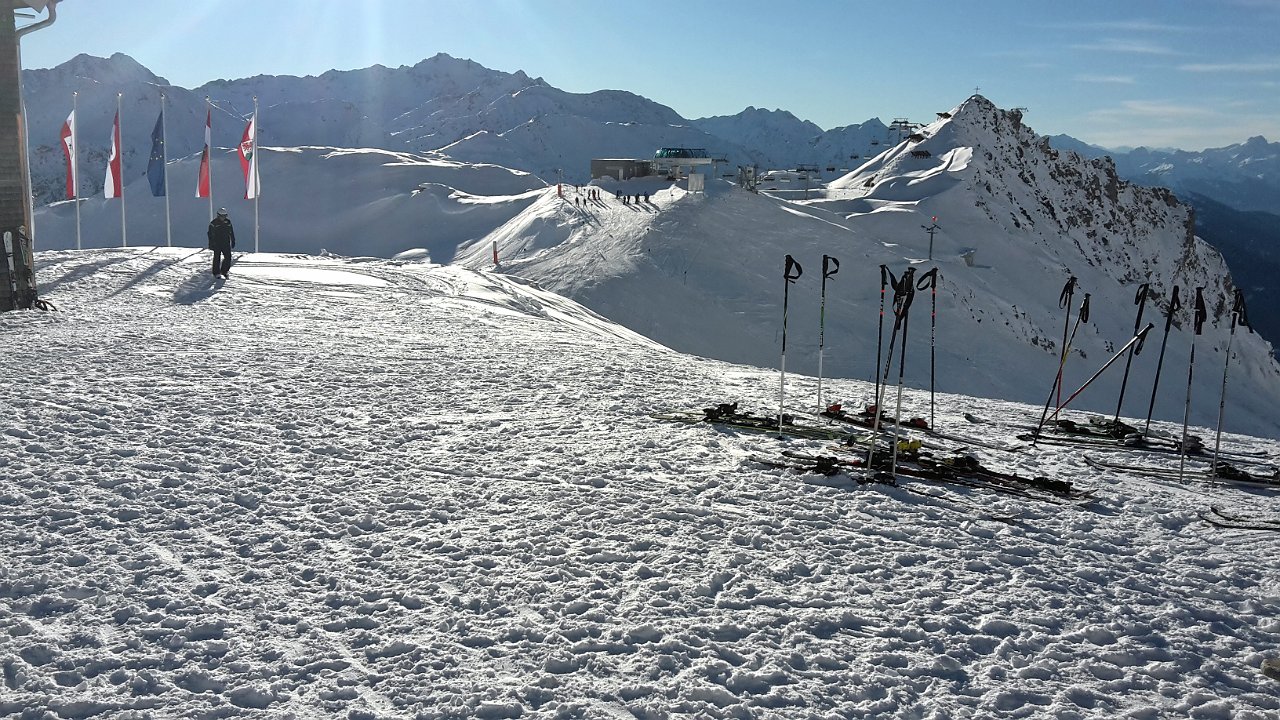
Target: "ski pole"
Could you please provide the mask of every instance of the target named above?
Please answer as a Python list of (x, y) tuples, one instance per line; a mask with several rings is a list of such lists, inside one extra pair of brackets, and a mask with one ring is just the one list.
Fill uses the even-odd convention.
[(1203, 324), (1207, 317), (1207, 313), (1202, 295), (1203, 287), (1197, 287), (1194, 308), (1194, 331), (1190, 354), (1186, 395), (1183, 424), (1179, 451), (1180, 461), (1178, 478), (1180, 483), (1184, 481), (1184, 475), (1188, 430), (1189, 409), (1191, 400), (1196, 342), (1196, 337), (1201, 335)]
[(1210, 487), (1214, 484), (1217, 474), (1222, 426), (1225, 404), (1225, 395), (1227, 383), (1227, 377), (1231, 356), (1231, 347), (1237, 325), (1244, 326), (1252, 333), (1247, 317), (1243, 292), (1237, 287), (1234, 291), (1231, 326), (1225, 361), (1216, 434), (1214, 456), (1209, 479)]
[(1123, 354), (1127, 351), (1140, 349), (1145, 340), (1146, 335), (1155, 326), (1149, 322), (1146, 327), (1139, 331), (1122, 347), (1092, 376), (1064, 402), (1056, 408), (1049, 420), (1056, 420), (1061, 410), (1074, 399)]
[[(819, 413), (823, 412), (826, 408), (823, 402), (822, 386), (823, 372), (824, 342), (826, 280), (837, 273), (839, 268), (839, 262), (836, 258), (823, 254), (823, 261), (821, 287), (819, 345), (818, 370), (818, 389)], [(834, 266), (828, 271), (829, 263)]]
[[(1059, 402), (1061, 398), (1061, 388), (1062, 372), (1065, 360), (1069, 352), (1069, 347), (1071, 340), (1074, 336), (1075, 327), (1080, 323), (1088, 320), (1081, 320), (1078, 316), (1076, 326), (1072, 327), (1071, 339), (1066, 336), (1066, 328), (1070, 323), (1070, 302), (1073, 296), (1078, 279), (1074, 276), (1070, 276), (1066, 286), (1060, 296), (1060, 307), (1064, 307), (1067, 311), (1066, 323), (1064, 323), (1064, 342), (1062, 349), (1059, 369), (1055, 381)], [(1087, 296), (1083, 307), (1087, 307)], [(1063, 305), (1064, 301), (1068, 304)]]
[(1179, 298), (1179, 287), (1175, 284), (1172, 288), (1160, 351), (1158, 359), (1148, 413), (1143, 433), (1144, 437), (1148, 434), (1155, 401), (1168, 338), (1174, 315), (1181, 307), (1181, 302)]
[(885, 271), (888, 275), (889, 283), (894, 291), (894, 297), (893, 310), (895, 318), (888, 349), (888, 360), (885, 366), (882, 379), (879, 364), (880, 357), (878, 351), (877, 364), (875, 369), (876, 383), (876, 393), (872, 409), (874, 413), (872, 432), (867, 461), (867, 469), (871, 472), (875, 448), (875, 443), (879, 436), (882, 414), (882, 394), (887, 381), (895, 342), (902, 319), (898, 311), (900, 306), (899, 301), (900, 283), (886, 267)]
[[(1129, 354), (1125, 366), (1115, 415), (1112, 426), (1113, 431), (1119, 427), (1119, 420), (1133, 356), (1141, 352), (1142, 343), (1139, 343)], [(1135, 297), (1135, 303), (1138, 307), (1134, 330), (1135, 336), (1141, 326), (1142, 319), (1149, 288), (1149, 283), (1141, 283)]]
[(905, 360), (905, 354), (907, 347), (907, 334), (909, 323), (909, 308), (914, 297), (915, 289), (912, 279), (914, 272), (914, 268), (909, 268), (904, 274), (903, 279), (907, 294), (902, 308), (903, 324), (895, 416), (895, 429), (893, 441), (893, 452), (891, 460), (891, 475), (896, 477), (896, 466), (899, 449), (901, 426), (901, 414)]
[(922, 290), (927, 286), (931, 289), (931, 325), (930, 348), (930, 414), (929, 427), (932, 431), (935, 427), (935, 351), (937, 286), (940, 276), (936, 267), (923, 275), (917, 285), (917, 289)]
[[(907, 296), (908, 290), (913, 288), (914, 268), (908, 267), (904, 272), (901, 279), (894, 278), (890, 271), (889, 278), (894, 291), (893, 311), (895, 316), (895, 320), (891, 335), (891, 341), (889, 346), (888, 357), (883, 374), (883, 378), (879, 385), (879, 389), (883, 390), (887, 382), (891, 364), (894, 344), (899, 328), (903, 325), (910, 302)], [(872, 436), (867, 461), (867, 469), (871, 470), (874, 457), (875, 443), (879, 435), (882, 412), (880, 408), (881, 402), (880, 391), (878, 391), (876, 400), (875, 413)]]
[(881, 285), (880, 290), (880, 303), (876, 361), (873, 371), (873, 380), (875, 384), (875, 395), (877, 406), (876, 410), (878, 413), (878, 406), (880, 390), (880, 365), (882, 357), (882, 344), (886, 285), (891, 274), (888, 270), (887, 266), (882, 264), (880, 268)]
[(882, 396), (889, 374), (898, 331), (901, 325), (901, 318), (896, 314), (899, 301), (900, 283), (899, 279), (894, 276), (891, 271), (887, 271), (889, 283), (894, 292), (894, 297), (892, 309), (895, 315), (894, 324), (891, 330), (890, 342), (887, 351), (884, 369), (880, 371), (878, 356), (876, 371), (877, 385), (874, 410), (879, 415)]
[(1070, 335), (1064, 338), (1059, 366), (1039, 424), (1033, 438), (1038, 437), (1042, 430), (1047, 418), (1049, 409), (1054, 402), (1055, 392), (1060, 404), (1062, 376), (1066, 360), (1069, 354), (1076, 333), (1080, 324), (1088, 321), (1089, 313), (1090, 294), (1085, 292), (1075, 323), (1071, 328)]
[(780, 385), (780, 403), (778, 419), (778, 432), (782, 434), (783, 416), (783, 409), (785, 401), (785, 377), (786, 341), (788, 306), (789, 286), (802, 275), (802, 268), (789, 253), (785, 258), (784, 277), (784, 303), (782, 329), (782, 341)]
[(1078, 280), (1075, 276), (1071, 275), (1060, 293), (1059, 307), (1066, 310), (1064, 325), (1063, 339), (1061, 344), (1060, 363), (1059, 370), (1055, 377), (1042, 417), (1032, 438), (1033, 446), (1040, 434), (1051, 403), (1060, 380), (1062, 366), (1065, 362), (1068, 338), (1067, 333), (1070, 326), (1071, 303)]

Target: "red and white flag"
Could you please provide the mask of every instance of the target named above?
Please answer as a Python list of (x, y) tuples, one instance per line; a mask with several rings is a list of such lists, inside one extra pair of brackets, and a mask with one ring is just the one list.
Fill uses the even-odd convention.
[(204, 142), (204, 148), (199, 165), (198, 182), (196, 194), (196, 198), (209, 198), (211, 189), (210, 174), (211, 130), (211, 109), (207, 113)]
[(117, 112), (113, 125), (111, 148), (104, 185), (104, 198), (110, 198), (122, 197), (121, 155), (120, 126), (119, 112)]
[(258, 197), (260, 188), (258, 179), (256, 145), (256, 111), (247, 125), (238, 149), (241, 164), (245, 180), (245, 199), (254, 199)]
[(64, 151), (67, 169), (66, 174), (66, 185), (67, 199), (73, 199), (77, 198), (78, 179), (76, 175), (76, 155), (75, 140), (76, 136), (75, 127), (75, 110), (70, 113), (62, 128), (60, 136)]

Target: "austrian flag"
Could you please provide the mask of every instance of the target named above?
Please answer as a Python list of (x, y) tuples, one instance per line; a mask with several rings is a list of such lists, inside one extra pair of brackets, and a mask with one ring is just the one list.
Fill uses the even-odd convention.
[(75, 111), (73, 110), (62, 127), (60, 136), (65, 155), (67, 168), (66, 177), (66, 187), (67, 199), (73, 199), (77, 198), (78, 179), (76, 175), (77, 170), (75, 140), (76, 135), (75, 128)]
[(245, 180), (245, 199), (256, 199), (259, 194), (259, 185), (256, 148), (256, 111), (247, 125), (238, 149), (241, 164)]
[(104, 187), (104, 198), (115, 198), (122, 197), (120, 117), (118, 111), (113, 124), (111, 147)]
[(207, 198), (211, 197), (210, 168), (211, 140), (211, 110), (207, 110), (203, 152), (199, 164), (196, 198)]

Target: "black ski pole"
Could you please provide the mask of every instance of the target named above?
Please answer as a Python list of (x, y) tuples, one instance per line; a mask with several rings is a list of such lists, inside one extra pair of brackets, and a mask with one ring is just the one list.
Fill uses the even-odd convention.
[(901, 431), (901, 413), (905, 363), (905, 355), (907, 347), (907, 334), (909, 323), (909, 309), (912, 303), (916, 289), (914, 282), (914, 268), (909, 267), (904, 273), (902, 280), (906, 294), (901, 310), (903, 319), (896, 407), (895, 412), (895, 428), (893, 440), (893, 452), (891, 460), (891, 475), (896, 477), (896, 467)]
[(1123, 354), (1129, 350), (1141, 347), (1145, 340), (1146, 336), (1154, 326), (1151, 322), (1145, 327), (1139, 331), (1122, 347), (1092, 376), (1064, 402), (1056, 408), (1050, 420), (1056, 420), (1061, 410), (1074, 399)]
[(826, 409), (823, 399), (822, 390), (825, 322), (825, 307), (826, 283), (827, 279), (837, 273), (839, 268), (839, 262), (836, 258), (823, 254), (823, 259), (821, 287), (819, 344), (818, 373), (818, 388), (819, 414)]
[[(1112, 425), (1112, 432), (1119, 428), (1119, 420), (1133, 357), (1141, 352), (1142, 343), (1138, 343), (1130, 352), (1126, 361), (1115, 415)], [(1138, 307), (1135, 323), (1134, 331), (1136, 335), (1141, 325), (1150, 283), (1143, 283), (1139, 287), (1134, 300)]]
[(1066, 349), (1068, 338), (1067, 334), (1070, 326), (1071, 303), (1078, 280), (1075, 276), (1071, 275), (1060, 293), (1059, 307), (1066, 310), (1066, 316), (1064, 322), (1063, 340), (1061, 346), (1059, 371), (1055, 376), (1042, 417), (1032, 438), (1033, 446), (1042, 429), (1044, 421), (1047, 416), (1049, 406), (1060, 381), (1061, 367), (1065, 363)]
[(883, 371), (880, 370), (878, 356), (876, 369), (877, 385), (877, 393), (875, 398), (874, 411), (878, 416), (881, 410), (882, 397), (889, 374), (898, 331), (901, 325), (901, 319), (897, 314), (897, 308), (899, 301), (899, 279), (894, 276), (891, 271), (887, 271), (890, 288), (894, 291), (894, 297), (892, 309), (895, 315), (894, 324), (892, 328)]
[(877, 413), (880, 391), (880, 365), (882, 357), (882, 343), (886, 287), (891, 274), (886, 265), (881, 264), (880, 269), (881, 286), (880, 291), (880, 303), (876, 361), (873, 371), (873, 380), (875, 384), (875, 401), (877, 405), (876, 409)]
[[(780, 405), (778, 419), (779, 434), (782, 432), (783, 418), (783, 409), (785, 401), (785, 367), (789, 285), (802, 275), (802, 267), (789, 254), (785, 256), (784, 279), (784, 306), (782, 328), (782, 341), (780, 385)], [(793, 270), (795, 274), (791, 275)]]
[(1152, 416), (1168, 338), (1175, 313), (1181, 309), (1181, 302), (1179, 298), (1179, 287), (1175, 284), (1172, 288), (1160, 351), (1158, 359), (1148, 413), (1143, 432), (1144, 437), (1148, 434)]
[(1207, 318), (1207, 313), (1202, 294), (1203, 287), (1197, 287), (1194, 308), (1194, 332), (1191, 345), (1183, 425), (1179, 450), (1180, 461), (1178, 478), (1180, 483), (1184, 481), (1184, 474), (1188, 432), (1189, 409), (1191, 400), (1196, 344), (1196, 337), (1201, 335), (1203, 324)]
[[(1060, 296), (1060, 308), (1066, 309), (1067, 313), (1064, 324), (1064, 340), (1061, 351), (1060, 364), (1055, 380), (1055, 387), (1058, 393), (1058, 399), (1060, 400), (1062, 369), (1069, 351), (1070, 340), (1067, 335), (1067, 328), (1070, 324), (1070, 304), (1078, 281), (1075, 276), (1070, 276)], [(1070, 336), (1074, 337), (1074, 326)], [(1077, 328), (1081, 320), (1077, 318)], [(1087, 307), (1087, 300), (1084, 306)]]
[(929, 426), (930, 430), (935, 429), (935, 400), (936, 358), (935, 349), (936, 327), (936, 309), (937, 287), (940, 276), (936, 267), (923, 275), (917, 285), (917, 289), (922, 290), (927, 286), (931, 289), (931, 325), (930, 348), (930, 413)]
[[(909, 305), (907, 298), (907, 288), (912, 287), (914, 268), (908, 266), (900, 280), (893, 277), (892, 272), (888, 273), (890, 282), (894, 292), (893, 309), (895, 319), (891, 334), (891, 339), (887, 354), (888, 358), (883, 373), (883, 377), (878, 385), (878, 390), (874, 409), (875, 415), (871, 440), (866, 467), (868, 471), (872, 471), (875, 446), (880, 431), (882, 392), (887, 383), (893, 355), (894, 342), (906, 316), (904, 311)], [(877, 366), (877, 377), (881, 374)]]
[(1231, 356), (1231, 347), (1237, 325), (1246, 327), (1252, 333), (1247, 316), (1243, 292), (1237, 287), (1234, 291), (1231, 326), (1225, 361), (1216, 434), (1214, 456), (1210, 474), (1210, 485), (1212, 486), (1217, 476), (1220, 445), (1225, 404), (1225, 395), (1227, 383), (1227, 377)]
[(1076, 333), (1081, 323), (1087, 322), (1089, 317), (1090, 293), (1085, 293), (1075, 323), (1071, 328), (1070, 335), (1064, 338), (1059, 367), (1055, 376), (1055, 380), (1046, 403), (1041, 419), (1033, 436), (1033, 445), (1034, 438), (1039, 436), (1047, 419), (1049, 409), (1052, 405), (1056, 394), (1060, 405), (1062, 377), (1066, 360), (1068, 356)]

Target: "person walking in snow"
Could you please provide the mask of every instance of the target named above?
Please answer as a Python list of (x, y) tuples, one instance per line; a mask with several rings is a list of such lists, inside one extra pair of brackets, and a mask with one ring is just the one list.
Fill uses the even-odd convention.
[(210, 222), (207, 233), (208, 237), (208, 248), (213, 251), (212, 276), (226, 279), (232, 261), (231, 252), (235, 245), (235, 239), (234, 230), (225, 208), (221, 208), (214, 219)]

